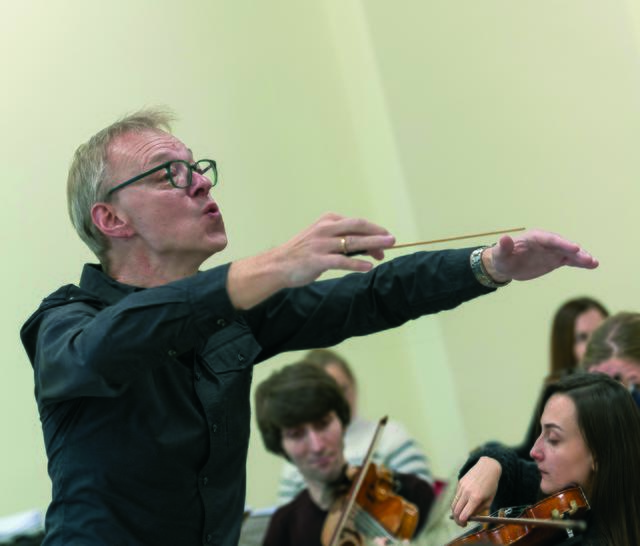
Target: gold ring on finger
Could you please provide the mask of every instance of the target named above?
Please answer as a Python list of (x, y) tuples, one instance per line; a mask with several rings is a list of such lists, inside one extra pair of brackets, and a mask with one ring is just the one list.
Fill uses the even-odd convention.
[(344, 237), (343, 236), (340, 240), (340, 245), (342, 253), (346, 255), (348, 253), (347, 242), (346, 238)]

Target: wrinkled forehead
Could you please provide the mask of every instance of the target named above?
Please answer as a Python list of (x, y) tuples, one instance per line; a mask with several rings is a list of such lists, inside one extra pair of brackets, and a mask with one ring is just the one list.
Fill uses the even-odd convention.
[(160, 130), (144, 130), (140, 131), (129, 131), (116, 136), (110, 143), (107, 149), (107, 162), (111, 170), (125, 174), (125, 171), (134, 170), (133, 174), (142, 170), (146, 170), (171, 159), (191, 159), (190, 150), (175, 136)]

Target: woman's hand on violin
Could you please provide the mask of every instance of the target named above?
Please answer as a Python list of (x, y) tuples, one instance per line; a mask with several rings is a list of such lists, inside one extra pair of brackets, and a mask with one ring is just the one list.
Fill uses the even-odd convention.
[(500, 463), (494, 459), (483, 456), (478, 461), (459, 481), (455, 495), (453, 499), (451, 508), (453, 517), (458, 525), (465, 526), (469, 517), (483, 513), (488, 511), (496, 494), (502, 471)]

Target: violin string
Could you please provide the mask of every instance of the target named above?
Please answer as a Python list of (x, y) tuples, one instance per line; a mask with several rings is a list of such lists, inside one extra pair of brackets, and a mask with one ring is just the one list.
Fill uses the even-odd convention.
[(369, 538), (385, 538), (393, 541), (396, 538), (385, 529), (373, 516), (356, 504), (353, 509), (352, 512), (356, 529), (365, 532)]
[(363, 509), (356, 505), (354, 508), (353, 512), (355, 527), (357, 530), (365, 532), (368, 537), (393, 538), (388, 533), (385, 528)]

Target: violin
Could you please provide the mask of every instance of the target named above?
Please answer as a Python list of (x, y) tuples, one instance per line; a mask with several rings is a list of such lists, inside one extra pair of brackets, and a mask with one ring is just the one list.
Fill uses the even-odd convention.
[[(355, 495), (348, 522), (344, 527), (336, 545), (347, 546), (364, 544), (365, 538), (387, 538), (387, 545), (412, 538), (418, 523), (419, 512), (416, 506), (393, 492), (394, 480), (390, 470), (372, 463), (367, 467), (365, 477), (358, 491), (352, 492), (358, 479), (354, 479), (349, 493), (335, 500), (325, 521), (321, 538), (322, 546), (330, 546), (340, 518), (345, 511), (350, 495)], [(356, 470), (361, 474), (363, 468)]]
[(489, 523), (498, 523), (498, 525), (477, 531), (473, 530), (444, 545), (447, 546), (459, 546), (469, 544), (489, 544), (525, 546), (539, 546), (553, 544), (562, 539), (573, 535), (573, 529), (585, 530), (586, 522), (576, 519), (591, 508), (580, 486), (573, 486), (562, 490), (524, 509), (518, 518), (504, 517), (478, 516), (471, 517), (468, 521), (473, 521)]
[(348, 493), (337, 498), (330, 509), (322, 531), (321, 540), (322, 546), (362, 546), (368, 538), (385, 538), (388, 544), (396, 544), (412, 538), (418, 523), (419, 512), (416, 506), (394, 492), (394, 482), (392, 472), (371, 462), (375, 444), (388, 420), (385, 416), (379, 423), (362, 466), (355, 473)]

